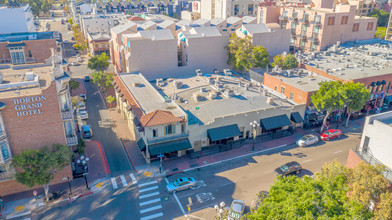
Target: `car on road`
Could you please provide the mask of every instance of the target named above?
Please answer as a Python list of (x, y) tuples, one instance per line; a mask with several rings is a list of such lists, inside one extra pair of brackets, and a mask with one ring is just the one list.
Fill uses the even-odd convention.
[(243, 216), (245, 208), (245, 203), (241, 200), (234, 199), (228, 211), (228, 220), (239, 220)]
[(86, 107), (84, 101), (80, 100), (77, 104), (76, 108), (80, 110), (86, 110)]
[(338, 137), (342, 136), (342, 131), (338, 129), (330, 129), (326, 131), (321, 134), (320, 136), (322, 140), (326, 141), (336, 138), (340, 138)]
[(167, 185), (167, 189), (169, 193), (175, 193), (175, 192), (191, 188), (195, 186), (196, 184), (196, 182), (194, 178), (190, 177), (183, 177), (176, 180), (175, 181), (168, 184)]
[(70, 42), (68, 40), (64, 40), (65, 45), (66, 44)]
[(80, 53), (79, 52), (78, 50), (75, 50), (75, 53), (76, 55)]
[(79, 94), (79, 96), (82, 100), (83, 99), (84, 102), (85, 100), (86, 102), (87, 98), (86, 94)]
[(296, 145), (297, 143), (297, 146), (301, 147), (311, 145), (317, 143), (319, 140), (320, 139), (316, 136), (312, 134), (308, 134), (304, 136), (297, 140)]
[(79, 66), (80, 64), (76, 62), (71, 62), (71, 65), (74, 66)]
[(85, 76), (84, 79), (85, 82), (90, 82), (90, 77), (89, 76)]
[(83, 61), (81, 57), (77, 57), (77, 62), (82, 63), (80, 62), (84, 62)]
[(82, 128), (82, 136), (83, 138), (87, 138), (87, 139), (92, 137), (93, 133), (92, 132), (91, 126), (89, 125), (83, 125)]
[(290, 162), (287, 163), (274, 170), (278, 176), (285, 176), (289, 174), (294, 173), (298, 174), (302, 168), (302, 167), (298, 162), (294, 161)]
[(80, 118), (83, 120), (84, 119), (88, 119), (88, 114), (86, 110), (80, 110), (79, 113)]

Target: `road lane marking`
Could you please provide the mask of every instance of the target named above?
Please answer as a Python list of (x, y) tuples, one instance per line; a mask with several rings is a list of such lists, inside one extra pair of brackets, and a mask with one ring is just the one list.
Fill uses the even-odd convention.
[(139, 193), (143, 193), (144, 192), (153, 190), (158, 189), (158, 186), (154, 186), (152, 187), (151, 187), (139, 190)]
[(128, 185), (126, 180), (124, 176), (125, 175), (121, 175), (120, 177), (122, 181), (122, 183), (125, 187), (126, 186)]
[(141, 184), (138, 184), (138, 187), (143, 187), (149, 185), (156, 184), (157, 183), (156, 179), (155, 181), (153, 181)]
[[(186, 217), (186, 213), (181, 204), (175, 192), (173, 192), (173, 196), (174, 196), (179, 206), (179, 207), (181, 210), (184, 216)], [(166, 183), (169, 184), (169, 182), (167, 178), (165, 178)]]
[(309, 159), (302, 162), (303, 163), (304, 163), (312, 161), (312, 159)]
[(153, 215), (152, 215), (141, 218), (141, 220), (148, 220), (163, 216), (163, 213), (161, 212)]
[(160, 205), (156, 205), (158, 206), (155, 206), (145, 209), (140, 210), (140, 212), (141, 214), (152, 211), (160, 209), (162, 209), (162, 206)]
[(148, 194), (140, 196), (139, 195), (139, 199), (142, 199), (154, 196), (161, 194), (159, 192), (155, 192), (153, 193)]
[(133, 184), (136, 184), (137, 182), (137, 181), (133, 173), (130, 173), (130, 176)]
[(148, 171), (144, 172), (144, 174), (142, 175), (148, 176), (148, 177), (152, 175), (152, 173), (150, 172), (146, 172)]
[(342, 152), (343, 152), (343, 150), (340, 150), (335, 152), (332, 154), (336, 154)]
[(117, 189), (118, 187), (116, 181), (116, 179), (115, 178), (111, 178), (111, 182), (112, 182), (113, 189)]
[(156, 199), (154, 199), (144, 202), (138, 204), (141, 206), (142, 206), (154, 203), (159, 202), (162, 200), (159, 198)]

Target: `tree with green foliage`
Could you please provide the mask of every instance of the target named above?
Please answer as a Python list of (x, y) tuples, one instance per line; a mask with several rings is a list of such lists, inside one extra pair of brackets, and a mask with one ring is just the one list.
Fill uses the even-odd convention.
[(98, 71), (102, 71), (106, 70), (109, 66), (109, 57), (105, 54), (107, 53), (101, 53), (101, 55), (96, 55), (92, 57), (88, 60), (88, 68)]
[(115, 97), (111, 95), (107, 96), (106, 98), (107, 104), (108, 102), (111, 108), (113, 102), (115, 101)]
[(78, 149), (76, 149), (79, 155), (84, 155), (86, 146), (86, 144), (83, 138), (79, 138), (78, 140), (78, 144), (76, 148)]
[(80, 82), (75, 80), (70, 80), (69, 83), (69, 87), (71, 91), (79, 88), (80, 84)]
[(30, 149), (22, 150), (21, 154), (16, 154), (13, 159), (12, 164), (17, 170), (16, 176), (16, 180), (20, 183), (30, 188), (31, 188), (37, 185), (42, 185), (45, 192), (46, 200), (49, 200), (48, 194), (49, 192), (49, 185), (55, 174), (70, 164), (72, 156), (72, 150), (67, 146), (59, 144), (53, 144), (49, 147), (45, 146), (39, 150), (34, 149)]
[(331, 112), (336, 111), (343, 109), (345, 102), (344, 95), (344, 91), (343, 93), (344, 88), (343, 83), (340, 81), (324, 81), (319, 83), (320, 87), (318, 91), (310, 97), (314, 106), (318, 111), (322, 111), (324, 110), (327, 112), (325, 116), (323, 121), (323, 125), (321, 127), (320, 132), (324, 132), (323, 131), (326, 125), (327, 119), (331, 113)]
[(291, 54), (283, 55), (282, 53), (281, 55), (277, 55), (273, 58), (274, 62), (270, 64), (273, 67), (277, 66), (283, 70), (291, 69), (293, 68), (297, 68), (298, 66), (298, 62), (296, 58), (296, 57)]
[(243, 38), (239, 38), (235, 33), (231, 35), (229, 43), (226, 47), (228, 54), (228, 59), (227, 63), (234, 66), (235, 70), (240, 72), (247, 71), (251, 68), (256, 67), (261, 67), (265, 68), (269, 62), (269, 55), (266, 49), (259, 45), (254, 47), (252, 43), (252, 39), (250, 36), (246, 36)]
[(113, 73), (109, 72), (100, 71), (96, 71), (92, 73), (92, 82), (97, 84), (98, 86), (106, 91), (110, 88), (114, 86), (112, 85), (113, 79)]
[(386, 31), (387, 33), (387, 28), (385, 27), (377, 27), (377, 29), (374, 35), (375, 38), (384, 39), (385, 39)]
[(282, 69), (283, 69), (283, 65), (284, 59), (282, 55), (280, 53), (278, 56), (277, 54), (274, 58), (273, 56), (273, 61), (275, 62), (271, 63), (271, 65), (273, 68), (277, 66)]
[(72, 17), (68, 19), (68, 23), (72, 26), (74, 25), (74, 18)]
[(374, 17), (378, 19), (377, 21), (377, 25), (380, 27), (387, 27), (389, 18), (389, 13), (382, 9), (381, 10), (375, 9), (369, 15), (370, 17)]
[(353, 112), (361, 110), (366, 103), (366, 101), (370, 98), (370, 94), (368, 89), (366, 89), (364, 85), (361, 83), (349, 82), (344, 84), (343, 85), (343, 92), (344, 102), (347, 108), (348, 117), (347, 117), (346, 122), (346, 126), (347, 128), (352, 112)]
[(388, 192), (381, 193), (380, 196), (380, 200), (378, 204), (377, 203), (377, 208), (374, 213), (374, 219), (377, 220), (391, 220), (392, 218), (392, 192), (390, 191), (386, 191)]

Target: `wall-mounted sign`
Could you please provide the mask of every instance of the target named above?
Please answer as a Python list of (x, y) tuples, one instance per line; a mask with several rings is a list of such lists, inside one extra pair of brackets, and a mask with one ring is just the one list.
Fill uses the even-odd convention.
[(42, 103), (46, 101), (48, 97), (44, 96), (36, 96), (34, 97), (18, 98), (13, 100), (14, 105), (15, 103), (14, 109), (16, 110), (17, 116), (25, 116), (29, 115), (42, 114), (41, 108), (43, 105)]

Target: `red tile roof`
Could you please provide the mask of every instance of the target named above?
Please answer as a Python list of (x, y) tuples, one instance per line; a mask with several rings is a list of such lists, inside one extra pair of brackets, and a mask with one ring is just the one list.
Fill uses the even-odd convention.
[(128, 19), (128, 20), (133, 21), (144, 21), (146, 20), (138, 16), (134, 16), (129, 18)]
[(177, 122), (185, 120), (184, 119), (174, 116), (170, 111), (160, 110), (156, 110), (143, 116), (140, 120), (141, 123), (143, 127), (147, 127), (165, 124)]

